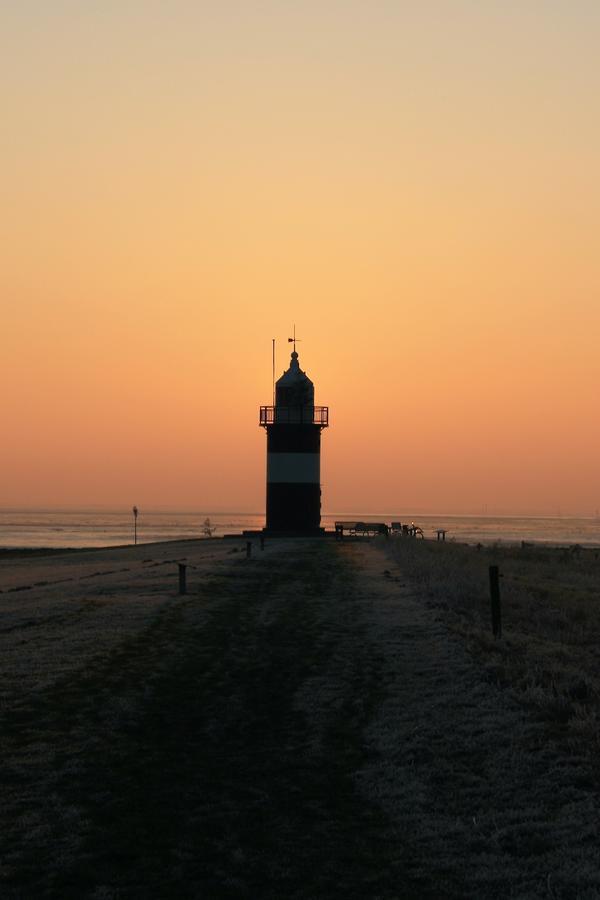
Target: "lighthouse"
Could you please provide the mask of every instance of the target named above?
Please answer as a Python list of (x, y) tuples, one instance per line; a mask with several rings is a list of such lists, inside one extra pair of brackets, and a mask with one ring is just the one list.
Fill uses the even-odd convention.
[(274, 406), (261, 406), (260, 411), (260, 425), (266, 429), (267, 441), (266, 531), (272, 533), (320, 534), (323, 530), (320, 526), (321, 505), (320, 462), (321, 430), (328, 426), (328, 407), (314, 406), (314, 384), (300, 367), (295, 342), (289, 367), (275, 385)]

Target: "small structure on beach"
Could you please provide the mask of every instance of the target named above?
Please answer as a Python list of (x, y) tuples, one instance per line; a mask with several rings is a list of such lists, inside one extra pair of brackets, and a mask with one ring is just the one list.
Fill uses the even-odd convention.
[(321, 509), (320, 461), (321, 430), (328, 427), (328, 407), (314, 405), (314, 384), (300, 367), (294, 341), (290, 365), (275, 385), (274, 406), (260, 406), (260, 425), (266, 429), (267, 445), (266, 533), (281, 533), (321, 534), (324, 530), (320, 527)]

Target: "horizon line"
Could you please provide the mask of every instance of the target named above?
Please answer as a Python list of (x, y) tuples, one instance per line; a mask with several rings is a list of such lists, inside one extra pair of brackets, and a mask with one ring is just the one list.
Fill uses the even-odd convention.
[[(515, 518), (558, 519), (574, 518), (595, 520), (599, 518), (597, 510), (593, 513), (563, 512), (554, 513), (530, 511), (481, 511), (461, 512), (413, 508), (409, 512), (371, 511), (344, 510), (326, 511), (322, 513), (322, 517), (346, 516), (378, 516), (386, 518), (413, 516), (431, 516), (486, 519)], [(0, 506), (0, 514), (13, 513), (95, 513), (121, 515), (131, 513), (132, 507), (121, 507), (96, 505), (78, 506), (65, 505), (25, 506)], [(187, 515), (209, 516), (213, 515), (248, 516), (259, 517), (264, 516), (264, 511), (253, 511), (234, 509), (203, 509), (188, 507), (159, 506), (140, 507), (140, 514)]]

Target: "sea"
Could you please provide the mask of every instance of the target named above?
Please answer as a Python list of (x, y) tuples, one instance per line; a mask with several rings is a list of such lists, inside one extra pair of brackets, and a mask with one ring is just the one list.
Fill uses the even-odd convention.
[[(322, 516), (322, 525), (332, 530), (336, 520), (414, 524), (422, 528), (426, 538), (435, 539), (437, 529), (446, 529), (446, 539), (466, 543), (505, 543), (536, 542), (554, 545), (600, 546), (600, 517), (581, 518), (562, 516), (555, 517), (436, 515), (418, 515), (410, 511), (395, 513), (333, 513)], [(134, 518), (131, 510), (108, 511), (88, 510), (2, 510), (0, 514), (0, 548), (82, 548), (120, 546), (134, 543)], [(263, 528), (265, 522), (263, 514), (199, 511), (176, 511), (170, 512), (140, 509), (137, 518), (137, 542), (142, 543), (206, 537), (205, 524), (207, 519), (215, 537)]]

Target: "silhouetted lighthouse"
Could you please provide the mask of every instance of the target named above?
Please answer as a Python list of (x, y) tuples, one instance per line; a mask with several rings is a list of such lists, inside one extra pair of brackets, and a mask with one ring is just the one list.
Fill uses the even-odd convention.
[(267, 474), (266, 531), (277, 532), (320, 533), (321, 490), (320, 485), (320, 453), (321, 429), (328, 426), (328, 407), (315, 407), (314, 402), (314, 384), (300, 368), (295, 343), (289, 368), (275, 384), (275, 406), (260, 407), (260, 425), (267, 429)]

